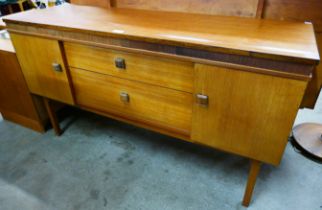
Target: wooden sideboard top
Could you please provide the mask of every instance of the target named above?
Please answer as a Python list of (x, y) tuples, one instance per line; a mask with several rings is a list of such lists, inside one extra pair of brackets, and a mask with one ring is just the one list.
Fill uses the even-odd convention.
[(151, 42), (156, 43), (189, 47), (233, 54), (244, 55), (248, 56), (257, 55), (272, 58), (278, 58), (296, 60), (308, 62), (314, 64), (320, 60), (312, 23), (307, 23), (253, 19), (251, 18), (232, 17), (205, 15), (184, 13), (148, 11), (144, 10), (122, 9), (111, 8), (107, 9), (66, 4), (61, 6), (51, 8), (44, 10), (33, 10), (7, 16), (4, 19), (10, 31), (10, 23), (28, 25), (59, 30), (63, 30), (81, 32), (99, 35)]

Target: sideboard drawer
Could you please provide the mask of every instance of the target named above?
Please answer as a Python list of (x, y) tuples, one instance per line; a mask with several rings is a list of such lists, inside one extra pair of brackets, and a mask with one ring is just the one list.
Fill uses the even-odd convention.
[(180, 61), (159, 57), (143, 55), (108, 49), (77, 44), (71, 43), (65, 43), (65, 48), (69, 66), (73, 67), (110, 75), (118, 77), (142, 82), (146, 83), (188, 92), (192, 93), (193, 85), (193, 78), (194, 68), (193, 63)]
[(80, 106), (86, 107), (118, 116), (134, 121), (151, 125), (156, 127), (185, 135), (190, 135), (192, 108), (193, 99), (192, 94), (186, 92), (178, 91), (153, 85), (149, 85), (142, 83), (119, 78), (107, 75), (101, 74), (79, 69), (71, 68), (71, 75), (75, 92), (76, 103)]

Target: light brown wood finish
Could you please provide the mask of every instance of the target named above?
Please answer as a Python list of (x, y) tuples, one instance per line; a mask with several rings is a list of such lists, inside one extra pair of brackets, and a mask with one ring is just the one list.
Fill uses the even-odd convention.
[[(75, 44), (66, 44), (67, 51), (61, 49), (66, 65), (77, 66), (65, 69), (71, 73), (70, 80), (76, 100), (75, 105), (87, 110), (190, 141), (244, 156), (256, 160), (253, 165), (245, 194), (244, 205), (249, 203), (258, 170), (259, 161), (277, 165), (281, 159), (293, 121), (307, 84), (306, 79), (319, 59), (312, 25), (303, 23), (266, 21), (243, 18), (164, 12), (121, 9), (105, 9), (66, 5), (42, 11), (35, 11), (6, 18), (9, 30), (21, 34), (32, 34), (36, 36), (46, 36), (60, 43), (69, 41)], [(147, 60), (153, 60), (152, 64), (163, 65), (175, 72), (184, 63), (195, 63), (193, 78), (195, 82), (193, 91), (194, 95), (183, 85), (186, 79), (175, 79), (183, 83), (177, 85), (159, 82), (148, 83), (147, 76), (138, 76), (141, 68), (148, 68), (151, 79), (156, 71)], [(112, 75), (111, 58), (115, 55), (126, 55), (127, 59), (139, 61), (137, 65), (130, 63), (131, 70), (136, 69), (130, 77), (122, 77), (118, 74)], [(209, 106), (202, 106), (193, 101), (196, 94), (208, 95)], [(97, 47), (84, 48), (75, 43), (79, 43), (113, 49), (103, 49), (98, 54)], [(207, 104), (207, 98), (199, 96), (199, 103)], [(85, 58), (90, 54), (94, 54), (93, 58)], [(175, 65), (169, 64), (176, 59)], [(73, 46), (71, 52), (68, 45)], [(153, 57), (159, 57), (158, 61)]]
[(5, 119), (11, 121), (40, 132), (44, 132), (44, 128), (45, 120), (46, 116), (42, 116), (41, 107), (35, 104), (37, 99), (32, 97), (29, 92), (14, 50), (11, 41), (7, 39), (0, 38), (0, 105), (0, 111)]
[(120, 8), (143, 9), (149, 10), (168, 11), (178, 12), (193, 13), (206, 14), (217, 15), (238, 16), (251, 17), (255, 17), (257, 10), (258, 0), (238, 0), (240, 1), (232, 0), (209, 0), (205, 1), (195, 0), (112, 0), (112, 6)]
[(59, 136), (62, 134), (62, 131), (59, 125), (59, 122), (57, 118), (56, 111), (55, 113), (53, 106), (52, 108), (51, 101), (49, 99), (45, 98), (43, 98), (43, 103), (44, 101), (45, 107), (47, 112), (52, 126), (54, 130), (56, 135)]
[[(111, 113), (115, 115), (122, 116), (135, 121), (142, 121), (147, 124), (186, 135), (190, 135), (191, 120), (192, 94), (160, 87), (148, 85), (142, 83), (121, 79), (114, 77), (78, 69), (71, 68), (71, 74), (75, 91), (76, 102), (79, 106), (83, 106), (105, 112)], [(129, 94), (129, 102), (125, 103), (120, 99), (120, 94), (123, 92)]]
[(246, 187), (242, 204), (244, 205), (242, 206), (248, 207), (251, 201), (252, 196), (253, 192), (256, 182), (257, 177), (260, 171), (261, 164), (262, 163), (256, 160), (251, 160), (251, 166), (250, 170)]
[(304, 60), (308, 62), (316, 63), (319, 59), (319, 54), (316, 45), (314, 33), (312, 25), (303, 23), (262, 20), (247, 18), (217, 16), (168, 12), (162, 12), (122, 9), (107, 9), (70, 5), (62, 5), (64, 6), (55, 7), (44, 10), (35, 10), (8, 16), (3, 20), (8, 23), (14, 23), (38, 25), (40, 27), (64, 30), (71, 30), (85, 33), (116, 37), (175, 45), (211, 50), (233, 54), (249, 56), (262, 56), (271, 58), (292, 59)]
[(206, 108), (194, 102), (192, 125), (192, 139), (206, 145), (275, 165), (279, 164), (287, 142), (290, 131), (305, 90), (307, 82), (256, 74), (247, 72), (212, 66), (202, 65), (196, 64), (195, 94), (202, 94), (209, 97), (209, 104)]
[(10, 31), (15, 33), (40, 37), (59, 40), (66, 42), (77, 43), (84, 45), (93, 46), (132, 53), (176, 60), (220, 66), (225, 66), (229, 65), (232, 68), (264, 74), (301, 80), (311, 80), (311, 75), (315, 65), (310, 64), (298, 63), (298, 58), (288, 62), (283, 62), (277, 59), (273, 60), (272, 59), (252, 57), (222, 53), (176, 46), (150, 43), (139, 41), (108, 37), (103, 37), (98, 35), (86, 34), (69, 31), (59, 31), (52, 29), (45, 29), (32, 26), (26, 26), (10, 23)]
[[(150, 84), (161, 86), (192, 93), (193, 89), (193, 76), (194, 71), (192, 62), (182, 62), (175, 60), (167, 59), (163, 59), (160, 57), (152, 56), (148, 56), (132, 53), (127, 53), (123, 51), (119, 51), (76, 44), (69, 43), (65, 43), (65, 47), (68, 63), (72, 67), (88, 70), (131, 80), (139, 81)], [(125, 69), (115, 67), (115, 60), (118, 58), (124, 59), (125, 65)]]
[[(30, 91), (35, 94), (43, 96), (69, 104), (74, 104), (69, 82), (61, 53), (61, 50), (58, 41), (40, 38), (29, 36), (25, 36), (11, 33), (11, 37), (14, 44), (21, 67), (26, 81)], [(53, 70), (53, 63), (57, 63), (61, 66), (62, 72), (58, 72)]]
[(71, 0), (70, 2), (73, 4), (85, 5), (92, 6), (107, 8), (110, 8), (110, 0)]
[(123, 116), (119, 116), (105, 111), (100, 111), (94, 108), (91, 108), (83, 106), (78, 106), (78, 108), (87, 111), (103, 116), (123, 122), (129, 124), (152, 131), (169, 136), (186, 141), (191, 142), (192, 142), (189, 135), (188, 137), (186, 133), (184, 134), (179, 133), (170, 129), (154, 126), (152, 126), (146, 122), (142, 121), (136, 121), (132, 119), (129, 119)]

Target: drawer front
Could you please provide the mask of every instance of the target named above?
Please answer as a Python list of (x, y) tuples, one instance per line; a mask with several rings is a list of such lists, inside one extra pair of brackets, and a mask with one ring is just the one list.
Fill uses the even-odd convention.
[(186, 135), (190, 135), (192, 108), (192, 95), (193, 94), (161, 87), (123, 79), (107, 75), (101, 74), (79, 69), (71, 68), (71, 75), (75, 92), (76, 103), (80, 106), (86, 107), (118, 116), (137, 122), (143, 123), (174, 132)]
[(193, 86), (193, 63), (187, 62), (183, 62), (170, 59), (167, 59), (160, 57), (141, 55), (102, 48), (70, 43), (65, 43), (65, 49), (69, 66), (82, 69), (89, 70), (94, 72), (106, 74), (118, 77), (160, 86), (193, 93), (192, 92)]

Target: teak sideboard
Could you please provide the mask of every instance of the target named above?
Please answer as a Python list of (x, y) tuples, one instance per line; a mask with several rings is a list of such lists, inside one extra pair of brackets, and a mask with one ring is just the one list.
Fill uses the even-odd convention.
[(128, 9), (107, 9), (69, 5), (64, 5), (46, 10), (35, 10), (9, 16), (4, 19), (10, 32), (25, 79), (32, 94), (43, 97), (54, 128), (59, 135), (60, 129), (50, 105), (51, 100), (58, 101), (187, 141), (204, 145), (251, 159), (251, 167), (243, 201), (244, 207), (249, 205), (261, 163), (279, 165), (297, 112), (313, 70), (320, 60), (312, 24), (307, 23), (275, 21), (246, 18)]

